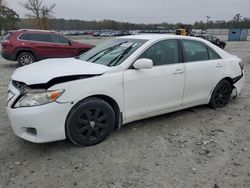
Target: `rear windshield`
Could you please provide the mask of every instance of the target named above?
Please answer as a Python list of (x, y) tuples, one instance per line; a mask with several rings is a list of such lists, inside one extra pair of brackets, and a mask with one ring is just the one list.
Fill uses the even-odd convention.
[(5, 34), (4, 38), (3, 36), (3, 41), (8, 40), (9, 40), (12, 33), (11, 32), (7, 32), (9, 33)]

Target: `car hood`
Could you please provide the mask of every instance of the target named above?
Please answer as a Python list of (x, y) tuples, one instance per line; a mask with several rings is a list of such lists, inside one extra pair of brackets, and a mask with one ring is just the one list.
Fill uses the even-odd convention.
[(12, 76), (12, 80), (19, 81), (24, 83), (28, 85), (48, 83), (51, 80), (57, 78), (71, 76), (78, 76), (99, 75), (104, 73), (110, 68), (108, 67), (103, 65), (91, 63), (73, 58), (62, 58), (58, 59), (50, 59), (44, 60), (19, 68), (14, 72)]

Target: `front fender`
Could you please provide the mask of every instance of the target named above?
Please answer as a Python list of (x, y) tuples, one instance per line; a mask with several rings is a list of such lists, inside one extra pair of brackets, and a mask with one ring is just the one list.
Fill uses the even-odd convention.
[(61, 103), (70, 102), (74, 104), (75, 104), (84, 99), (92, 96), (101, 95), (107, 96), (115, 100), (119, 107), (121, 112), (123, 113), (124, 111), (123, 85), (123, 74), (121, 73), (115, 73), (111, 74), (106, 74), (99, 76), (83, 79), (76, 80), (63, 83), (57, 84), (48, 89), (51, 90), (62, 89), (66, 90), (65, 91), (63, 95), (56, 100)]

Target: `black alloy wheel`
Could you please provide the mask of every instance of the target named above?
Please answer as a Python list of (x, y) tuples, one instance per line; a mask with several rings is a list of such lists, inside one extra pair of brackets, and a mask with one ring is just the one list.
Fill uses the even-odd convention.
[(101, 99), (97, 98), (92, 98), (85, 101), (81, 102), (74, 107), (67, 118), (66, 129), (68, 139), (77, 145), (84, 146), (88, 146), (97, 144), (103, 141), (113, 131), (115, 123), (115, 114), (113, 108), (105, 101)]
[(230, 99), (230, 98), (232, 91), (232, 86), (230, 82), (226, 80), (222, 80), (222, 81), (218, 83), (218, 84), (215, 88), (212, 95), (210, 102), (210, 106), (215, 109), (217, 108), (221, 108), (226, 106)]

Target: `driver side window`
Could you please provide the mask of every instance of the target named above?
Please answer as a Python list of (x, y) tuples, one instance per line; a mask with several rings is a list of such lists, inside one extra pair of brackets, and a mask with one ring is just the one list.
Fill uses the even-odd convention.
[(166, 40), (158, 42), (152, 46), (147, 49), (139, 58), (139, 59), (144, 58), (150, 59), (153, 61), (153, 65), (155, 66), (164, 65), (170, 64), (179, 63), (179, 52), (178, 41), (176, 40), (172, 40), (172, 39), (170, 40)]

